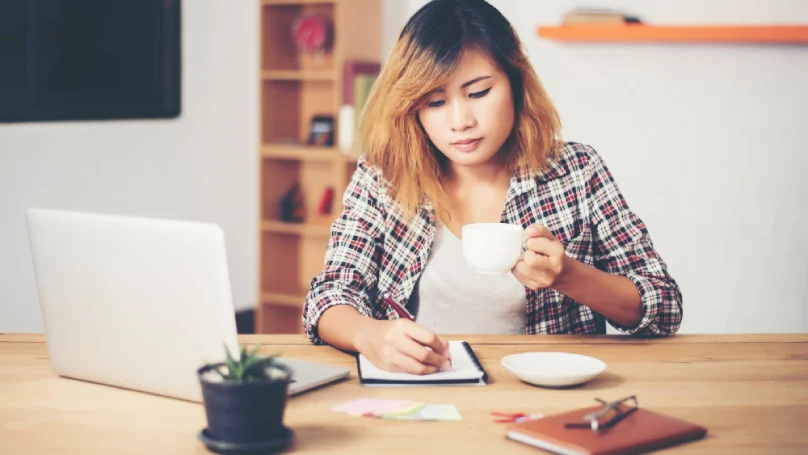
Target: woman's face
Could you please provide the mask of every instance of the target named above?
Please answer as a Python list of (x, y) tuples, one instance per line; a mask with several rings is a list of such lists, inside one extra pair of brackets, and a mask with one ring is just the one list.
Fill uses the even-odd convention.
[(431, 93), (425, 106), (418, 111), (419, 118), (428, 136), (437, 149), (456, 165), (471, 166), (489, 163), (506, 141), (514, 126), (514, 106), (512, 92), (508, 77), (481, 52), (471, 49), (464, 52), (458, 67), (445, 86)]

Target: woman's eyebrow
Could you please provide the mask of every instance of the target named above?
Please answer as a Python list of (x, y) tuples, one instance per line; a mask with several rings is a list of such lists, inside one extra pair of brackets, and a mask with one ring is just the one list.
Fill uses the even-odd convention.
[(490, 78), (492, 77), (488, 75), (484, 75), (486, 76), (481, 76), (473, 79), (462, 84), (461, 88), (464, 88), (477, 82), (483, 80)]
[[(488, 79), (492, 77), (493, 76), (487, 75), (483, 76), (477, 77), (466, 82), (461, 85), (462, 89), (482, 80)], [(442, 88), (438, 88), (433, 91), (434, 92), (443, 92), (446, 91)]]

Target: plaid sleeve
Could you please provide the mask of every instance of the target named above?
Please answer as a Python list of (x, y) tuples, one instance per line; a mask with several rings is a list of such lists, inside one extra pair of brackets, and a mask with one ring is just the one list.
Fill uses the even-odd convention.
[(303, 325), (307, 336), (312, 343), (320, 345), (327, 344), (318, 336), (318, 323), (323, 313), (332, 306), (343, 304), (352, 306), (365, 316), (372, 317), (373, 312), (370, 306), (367, 291), (375, 285), (382, 238), (383, 214), (380, 209), (378, 190), (379, 186), (375, 174), (361, 158), (343, 196), (343, 211), (332, 225), (330, 238), (326, 252), (323, 269), (311, 280), (310, 289), (304, 302), (303, 313)]
[(608, 322), (619, 331), (630, 334), (656, 336), (674, 335), (680, 327), (683, 313), (681, 292), (678, 285), (668, 272), (666, 264), (654, 248), (646, 226), (640, 218), (630, 210), (613, 177), (601, 157), (592, 149), (590, 159), (590, 170), (587, 193), (591, 199), (592, 219), (593, 224), (595, 265), (602, 270), (627, 277), (636, 285), (642, 300), (643, 317), (637, 326), (627, 327), (610, 320)]

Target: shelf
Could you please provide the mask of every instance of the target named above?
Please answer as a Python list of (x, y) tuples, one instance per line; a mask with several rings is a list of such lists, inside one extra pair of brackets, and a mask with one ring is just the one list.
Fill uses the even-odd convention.
[(302, 292), (298, 294), (272, 293), (263, 293), (261, 296), (261, 301), (262, 305), (274, 305), (299, 309), (303, 307), (303, 304), (306, 297), (306, 292)]
[(326, 223), (293, 223), (281, 221), (263, 221), (261, 224), (262, 231), (266, 233), (286, 234), (312, 236), (329, 236), (331, 225)]
[(654, 26), (638, 24), (630, 25), (569, 25), (538, 27), (538, 37), (553, 40), (579, 42), (683, 42), (748, 43), (808, 43), (808, 26), (688, 26)]
[(261, 72), (263, 81), (283, 81), (287, 80), (296, 81), (332, 81), (336, 79), (336, 75), (333, 71), (327, 70), (265, 70)]
[[(280, 71), (290, 71), (339, 72), (340, 66), (335, 63), (335, 51), (339, 45), (336, 39), (320, 54), (298, 52), (292, 31), (293, 25), (303, 14), (318, 14), (336, 26), (339, 21), (336, 15), (338, 0), (316, 0), (312, 1), (300, 0), (263, 0), (261, 7), (261, 53), (260, 66), (261, 70)], [(350, 2), (356, 4), (356, 0)]]
[(262, 5), (290, 5), (313, 4), (332, 4), (337, 2), (339, 0), (262, 0)]
[(335, 161), (354, 164), (358, 162), (360, 156), (352, 155), (344, 155), (340, 153), (336, 147), (321, 147), (301, 145), (271, 144), (267, 144), (262, 147), (262, 157), (270, 159), (297, 161), (320, 162), (330, 162)]
[(290, 160), (309, 161), (333, 161), (337, 159), (341, 156), (336, 147), (322, 147), (301, 145), (289, 144), (291, 145), (279, 144), (267, 144), (262, 146), (262, 157), (267, 158)]
[[(342, 211), (342, 197), (357, 167), (359, 157), (343, 154), (342, 148), (337, 146), (309, 145), (314, 117), (331, 116), (336, 126), (344, 97), (344, 69), (347, 61), (377, 61), (381, 52), (382, 0), (258, 0), (256, 5), (259, 25), (258, 82), (258, 135), (256, 149), (258, 169), (258, 277), (255, 333), (303, 333), (302, 309), (312, 278), (322, 272), (330, 241), (331, 227)], [(292, 33), (293, 25), (299, 18), (310, 14), (322, 16), (330, 23), (331, 40), (323, 52), (300, 52)], [(295, 188), (303, 210), (298, 213), (304, 222), (284, 222), (284, 200)], [(329, 213), (319, 214), (324, 196), (333, 191), (333, 198)], [(333, 135), (334, 144), (341, 144), (337, 128)]]

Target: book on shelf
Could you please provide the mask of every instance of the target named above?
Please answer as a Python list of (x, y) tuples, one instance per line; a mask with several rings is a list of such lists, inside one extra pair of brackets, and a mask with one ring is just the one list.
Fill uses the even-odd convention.
[(345, 63), (343, 82), (343, 98), (339, 114), (339, 146), (341, 153), (348, 155), (357, 154), (358, 152), (354, 139), (360, 115), (381, 68), (381, 63), (370, 61), (350, 60)]
[(353, 101), (355, 124), (357, 127), (360, 117), (360, 115), (368, 98), (377, 77), (376, 75), (366, 74), (356, 74), (353, 79)]

